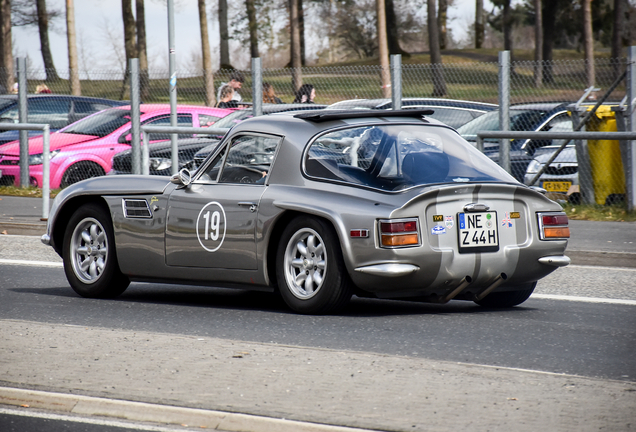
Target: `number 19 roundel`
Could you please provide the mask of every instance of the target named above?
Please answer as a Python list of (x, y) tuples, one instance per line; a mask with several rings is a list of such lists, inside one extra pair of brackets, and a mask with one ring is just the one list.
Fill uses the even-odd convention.
[(196, 230), (198, 241), (205, 250), (209, 252), (214, 252), (220, 248), (224, 240), (226, 229), (226, 219), (224, 210), (220, 203), (213, 201), (205, 205), (199, 213), (196, 224)]

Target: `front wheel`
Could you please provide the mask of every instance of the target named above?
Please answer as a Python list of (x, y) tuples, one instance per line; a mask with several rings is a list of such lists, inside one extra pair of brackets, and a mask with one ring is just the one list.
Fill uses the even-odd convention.
[(105, 173), (101, 166), (93, 162), (87, 161), (81, 161), (70, 166), (63, 174), (60, 187), (65, 188), (73, 184), (86, 179), (99, 176), (103, 176)]
[(338, 237), (332, 226), (322, 219), (308, 216), (294, 219), (283, 232), (277, 255), (276, 266), (277, 279), (280, 293), (287, 305), (296, 312), (311, 314), (321, 314), (334, 312), (345, 306), (352, 296), (352, 286), (343, 259)]
[(532, 294), (537, 284), (537, 281), (525, 284), (517, 290), (491, 293), (481, 300), (474, 302), (483, 307), (500, 308), (507, 308), (516, 306), (526, 301)]
[(91, 298), (110, 298), (115, 297), (123, 293), (130, 283), (129, 279), (121, 273), (117, 260), (113, 232), (110, 215), (102, 206), (91, 202), (80, 207), (71, 217), (64, 237), (63, 248), (63, 254), (64, 268), (67, 279), (75, 292), (84, 297)]

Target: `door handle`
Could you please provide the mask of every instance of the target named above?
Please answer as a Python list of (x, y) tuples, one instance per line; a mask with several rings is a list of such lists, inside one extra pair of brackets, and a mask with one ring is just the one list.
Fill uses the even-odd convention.
[(238, 205), (241, 206), (249, 207), (250, 212), (255, 212), (257, 208), (257, 204), (252, 202), (239, 202)]

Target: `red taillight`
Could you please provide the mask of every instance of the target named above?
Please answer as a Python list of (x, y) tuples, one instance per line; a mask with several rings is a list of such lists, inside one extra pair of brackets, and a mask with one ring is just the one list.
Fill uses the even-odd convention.
[(563, 213), (538, 213), (539, 229), (539, 235), (541, 240), (553, 240), (566, 239), (570, 237), (570, 231), (568, 225), (568, 217)]
[(379, 224), (381, 245), (385, 247), (393, 247), (414, 246), (419, 245), (418, 220), (416, 219), (402, 219), (398, 220), (381, 220)]

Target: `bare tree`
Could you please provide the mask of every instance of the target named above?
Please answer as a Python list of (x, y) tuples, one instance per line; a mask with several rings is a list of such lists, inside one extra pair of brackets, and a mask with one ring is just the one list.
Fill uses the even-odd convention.
[(49, 16), (47, 13), (46, 4), (46, 0), (37, 0), (36, 3), (38, 23), (39, 34), (42, 56), (46, 74), (46, 81), (56, 81), (60, 79), (55, 68), (51, 52), (48, 33), (49, 21)]
[(484, 24), (483, 7), (483, 0), (476, 0), (475, 19), (475, 25), (474, 23), (475, 31), (475, 48), (481, 49), (484, 41), (484, 32), (485, 28)]
[(534, 84), (537, 88), (542, 86), (543, 76), (543, 33), (542, 4), (542, 0), (534, 0), (535, 16), (535, 51), (534, 80)]
[[(614, 0), (613, 29), (611, 47), (611, 56), (613, 59), (617, 59), (621, 57), (625, 39), (625, 18), (626, 0)], [(618, 61), (614, 60), (613, 67), (613, 73), (616, 79), (620, 73), (620, 66)]]
[(594, 86), (595, 80), (595, 70), (594, 59), (593, 44), (592, 23), (591, 0), (581, 0), (583, 8), (583, 23), (584, 27), (583, 31), (584, 37), (584, 48), (586, 64), (586, 74), (587, 86)]
[(432, 67), (433, 83), (433, 91), (432, 96), (437, 97), (441, 97), (446, 96), (447, 91), (443, 73), (441, 53), (439, 42), (439, 32), (437, 27), (436, 10), (436, 0), (427, 0), (427, 20), (429, 41), (430, 59)]
[(390, 76), (389, 57), (387, 37), (386, 17), (385, 0), (376, 0), (377, 22), (377, 32), (379, 57), (381, 69), (382, 97), (387, 98), (391, 97)]
[(395, 9), (394, 0), (385, 0), (386, 21), (387, 25), (386, 25), (388, 49), (390, 54), (400, 54), (407, 57), (410, 57), (410, 54), (401, 48), (399, 41), (398, 30), (398, 23), (396, 14)]
[(300, 31), (299, 18), (298, 0), (290, 0), (290, 22), (291, 44), (291, 53), (292, 81), (292, 87), (294, 92), (298, 91), (302, 85), (302, 73), (301, 69), (302, 65), (301, 54)]
[(220, 43), (220, 69), (234, 69), (230, 62), (229, 53), (229, 42), (228, 19), (228, 11), (227, 0), (218, 0), (218, 17), (219, 21)]
[(256, 16), (256, 11), (255, 7), (254, 0), (245, 0), (246, 9), (248, 21), (249, 34), (250, 44), (250, 52), (251, 58), (255, 58), (259, 57), (258, 42), (258, 26)]
[[(512, 27), (511, 4), (511, 0), (504, 0), (501, 2), (503, 5), (503, 24), (504, 46), (504, 50), (512, 51)], [(512, 52), (511, 55), (512, 58)]]
[(148, 99), (149, 95), (149, 75), (148, 68), (147, 45), (145, 22), (145, 9), (144, 0), (136, 0), (136, 19), (137, 51), (139, 60), (140, 78), (140, 98), (142, 101)]
[(437, 14), (437, 18), (439, 31), (439, 35), (440, 49), (445, 50), (447, 47), (447, 23), (448, 15), (447, 17), (448, 5), (448, 0), (438, 0), (439, 6)]
[(69, 78), (71, 90), (71, 94), (76, 95), (81, 95), (81, 86), (79, 77), (78, 56), (77, 51), (74, 6), (74, 0), (66, 0), (66, 18), (68, 57), (69, 71)]
[(14, 72), (14, 63), (12, 49), (11, 15), (11, 0), (0, 0), (0, 87), (4, 87), (4, 92), (9, 92), (12, 90), (15, 83)]
[(122, 0), (122, 12), (124, 36), (124, 44), (126, 57), (125, 74), (120, 98), (124, 99), (125, 95), (129, 87), (129, 77), (130, 73), (129, 66), (129, 59), (138, 58), (137, 53), (136, 26), (136, 22), (133, 13), (131, 0)]
[(215, 106), (215, 100), (213, 76), (208, 29), (206, 7), (206, 0), (198, 0), (199, 21), (201, 38), (202, 58), (205, 95), (205, 104), (208, 106)]

